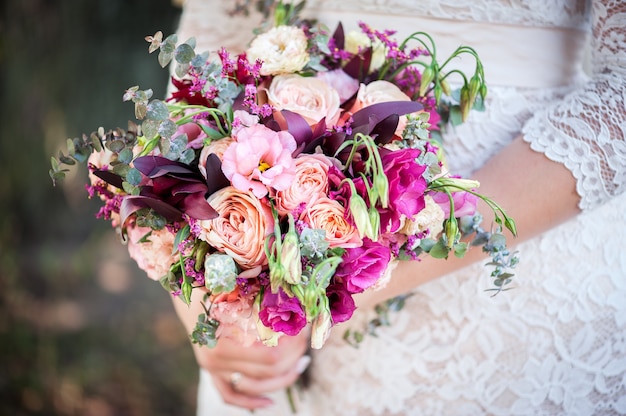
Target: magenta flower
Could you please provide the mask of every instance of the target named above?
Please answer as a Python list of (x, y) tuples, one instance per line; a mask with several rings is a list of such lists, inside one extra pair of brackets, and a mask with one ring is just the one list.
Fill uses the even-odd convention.
[(424, 194), (428, 184), (422, 175), (427, 167), (416, 162), (416, 158), (420, 155), (420, 151), (416, 149), (403, 149), (387, 153), (382, 156), (382, 163), (384, 167), (384, 172), (388, 179), (389, 185), (389, 206), (385, 209), (379, 209), (381, 229), (393, 232), (397, 231), (401, 225), (401, 215), (411, 218), (418, 213), (425, 207)]
[(391, 258), (391, 252), (389, 248), (377, 242), (364, 238), (362, 246), (356, 248), (346, 249), (342, 258), (343, 260), (338, 267), (336, 271), (335, 277), (342, 280), (345, 284), (346, 288), (349, 293), (359, 293), (375, 284), (385, 271)]
[(237, 132), (236, 141), (229, 146), (223, 155), (222, 168), (224, 174), (231, 182), (234, 187), (242, 191), (251, 191), (257, 198), (261, 198), (268, 194), (268, 187), (278, 191), (287, 189), (295, 176), (295, 165), (292, 153), (297, 147), (296, 141), (290, 133), (283, 131), (276, 132), (260, 124), (241, 129)]
[(329, 306), (333, 324), (335, 324), (349, 320), (352, 316), (356, 307), (356, 306), (351, 294), (342, 282), (334, 282), (329, 285), (326, 290), (326, 294), (329, 300)]
[(298, 334), (307, 324), (305, 313), (303, 308), (298, 299), (294, 297), (289, 297), (280, 287), (279, 292), (275, 294), (268, 290), (264, 293), (259, 313), (259, 317), (263, 325), (271, 329), (275, 332), (281, 332), (287, 335), (294, 336)]

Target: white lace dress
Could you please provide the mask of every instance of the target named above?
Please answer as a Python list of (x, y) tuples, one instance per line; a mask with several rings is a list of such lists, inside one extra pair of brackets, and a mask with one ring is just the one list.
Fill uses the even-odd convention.
[[(582, 215), (518, 247), (522, 263), (516, 269), (516, 290), (494, 297), (483, 290), (490, 283), (482, 263), (421, 286), (401, 311), (391, 316), (393, 324), (378, 331), (378, 337), (367, 337), (357, 350), (342, 340), (343, 328), (337, 327), (323, 349), (314, 354), (311, 386), (301, 396), (298, 415), (603, 415), (626, 414), (626, 171), (626, 3), (622, 0), (316, 0), (309, 0), (307, 12), (334, 26), (337, 19), (352, 28), (360, 19), (379, 29), (396, 29), (401, 34), (425, 27), (445, 51), (462, 43), (474, 46), (485, 61), (490, 97), (486, 113), (474, 113), (469, 122), (444, 138), (452, 171), (469, 174), (522, 132), (532, 148), (565, 165), (576, 177)], [(233, 1), (188, 0), (181, 21), (181, 36), (195, 36), (203, 47), (215, 49), (219, 46), (242, 48), (258, 16), (231, 18), (225, 16)], [(202, 374), (199, 392), (199, 415), (251, 414), (222, 405), (206, 374)], [(290, 414), (280, 393), (277, 408), (258, 411), (254, 415)], [(357, 329), (371, 317), (371, 311), (358, 310), (351, 325)], [(584, 47), (585, 34), (594, 32), (592, 46)], [(587, 75), (580, 75), (585, 56)]]

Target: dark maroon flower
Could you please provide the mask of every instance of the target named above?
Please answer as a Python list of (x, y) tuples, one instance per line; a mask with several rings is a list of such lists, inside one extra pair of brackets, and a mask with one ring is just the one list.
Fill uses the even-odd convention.
[(389, 207), (379, 209), (381, 229), (393, 232), (397, 231), (401, 224), (400, 220), (402, 215), (411, 218), (425, 208), (424, 193), (427, 187), (427, 183), (422, 175), (427, 167), (416, 162), (416, 158), (421, 154), (419, 150), (409, 148), (386, 153), (382, 157), (382, 163), (384, 167), (384, 173), (387, 177), (389, 184)]
[(364, 237), (363, 244), (361, 247), (347, 249), (342, 257), (342, 262), (337, 268), (335, 277), (345, 283), (346, 288), (349, 293), (359, 293), (375, 284), (385, 271), (391, 258), (391, 251), (388, 247)]
[(193, 91), (192, 88), (193, 85), (191, 81), (187, 79), (183, 80), (179, 80), (173, 77), (171, 79), (172, 84), (176, 87), (177, 91), (172, 92), (171, 97), (166, 101), (184, 102), (190, 105), (199, 105), (207, 107), (214, 107), (213, 103), (206, 99), (203, 94), (197, 91)]
[(303, 308), (298, 299), (294, 297), (289, 297), (280, 287), (279, 292), (275, 294), (268, 290), (264, 292), (259, 313), (259, 317), (263, 325), (271, 329), (275, 332), (281, 332), (287, 335), (294, 336), (298, 334), (307, 324), (305, 313)]

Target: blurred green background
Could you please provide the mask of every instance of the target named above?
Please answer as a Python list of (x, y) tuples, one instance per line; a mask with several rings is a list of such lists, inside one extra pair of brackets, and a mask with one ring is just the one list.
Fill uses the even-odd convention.
[(132, 104), (122, 102), (123, 90), (134, 85), (155, 90), (155, 97), (164, 96), (168, 73), (158, 66), (155, 55), (149, 55), (144, 37), (161, 29), (166, 35), (174, 31), (180, 11), (170, 0), (5, 0), (0, 7), (0, 354), (0, 415), (190, 415), (194, 412), (197, 372), (185, 331), (177, 320), (167, 293), (137, 269), (108, 223), (93, 218), (99, 201), (88, 200), (84, 188), (86, 169), (79, 169), (59, 186), (53, 187), (48, 174), (50, 156), (66, 146), (64, 140), (99, 128), (126, 127), (133, 114)]

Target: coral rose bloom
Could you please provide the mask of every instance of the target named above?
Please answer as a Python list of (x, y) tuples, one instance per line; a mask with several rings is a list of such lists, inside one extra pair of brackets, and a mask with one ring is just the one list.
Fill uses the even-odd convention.
[(277, 210), (282, 216), (297, 209), (302, 203), (309, 204), (321, 197), (326, 196), (329, 188), (328, 179), (328, 170), (332, 163), (325, 155), (319, 154), (304, 154), (295, 159), (295, 176), (294, 180), (289, 188), (285, 190), (277, 192), (274, 197)]
[(273, 219), (270, 208), (264, 204), (250, 192), (243, 192), (231, 186), (217, 191), (206, 200), (219, 213), (219, 217), (211, 220), (203, 220), (199, 222), (201, 229), (199, 238), (205, 241), (218, 250), (231, 256), (241, 268), (248, 269), (261, 265), (267, 264), (267, 259), (264, 250), (265, 237), (273, 231)]
[(153, 230), (144, 243), (138, 241), (152, 230), (150, 228), (133, 226), (127, 228), (128, 236), (128, 250), (131, 258), (136, 261), (140, 269), (144, 271), (150, 279), (157, 280), (167, 274), (171, 266), (177, 259), (172, 254), (175, 239), (175, 235), (167, 229)]
[(356, 228), (346, 220), (344, 207), (338, 202), (327, 197), (322, 197), (317, 200), (314, 205), (308, 208), (300, 218), (312, 228), (325, 230), (327, 242), (333, 247), (353, 248), (358, 247), (363, 243)]
[(297, 146), (295, 139), (291, 134), (285, 131), (276, 132), (260, 124), (242, 129), (237, 134), (236, 141), (229, 146), (223, 154), (222, 167), (223, 173), (231, 182), (233, 186), (242, 191), (252, 191), (257, 198), (261, 198), (268, 194), (268, 187), (277, 190), (283, 190), (289, 187), (295, 175), (295, 164), (291, 155)]
[(319, 122), (324, 116), (327, 127), (333, 126), (338, 120), (340, 113), (340, 100), (339, 93), (322, 79), (310, 77), (304, 77), (293, 74), (291, 75), (283, 75), (277, 76), (273, 79), (267, 92), (268, 101), (272, 106), (278, 110), (288, 110), (297, 113), (307, 121), (309, 125), (313, 125)]

